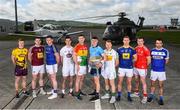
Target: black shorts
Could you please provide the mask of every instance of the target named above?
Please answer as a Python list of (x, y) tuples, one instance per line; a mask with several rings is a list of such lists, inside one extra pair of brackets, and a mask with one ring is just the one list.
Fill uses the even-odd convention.
[(93, 68), (91, 68), (90, 73), (92, 76), (100, 76), (101, 72), (101, 68), (97, 69)]
[(24, 68), (20, 66), (16, 65), (15, 68), (15, 73), (14, 71), (15, 76), (25, 76), (29, 73), (28, 72), (27, 68)]

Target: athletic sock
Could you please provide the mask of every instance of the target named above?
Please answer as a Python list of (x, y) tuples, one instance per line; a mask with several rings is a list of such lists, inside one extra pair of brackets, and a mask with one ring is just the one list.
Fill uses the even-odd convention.
[(62, 88), (62, 93), (65, 94), (65, 90), (63, 89)]
[(115, 96), (116, 95), (115, 91), (114, 94), (112, 91), (111, 96)]
[(57, 94), (59, 92), (57, 90), (53, 90), (53, 92)]
[(69, 92), (71, 92), (69, 93), (73, 92), (73, 88), (70, 88)]
[(128, 97), (130, 97), (131, 93), (132, 92), (128, 92)]
[(159, 99), (162, 100), (163, 100), (163, 96), (159, 96)]
[(144, 97), (147, 97), (147, 94), (143, 94)]
[(118, 91), (118, 96), (121, 96), (121, 91)]

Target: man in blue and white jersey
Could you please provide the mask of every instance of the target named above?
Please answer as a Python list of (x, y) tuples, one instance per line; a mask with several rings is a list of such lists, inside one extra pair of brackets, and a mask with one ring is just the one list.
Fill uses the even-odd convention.
[(162, 47), (163, 46), (163, 42), (162, 39), (157, 39), (155, 43), (156, 47), (151, 50), (151, 77), (150, 75), (151, 83), (151, 92), (148, 98), (148, 102), (151, 102), (153, 99), (155, 90), (156, 80), (158, 80), (159, 84), (159, 102), (158, 100), (159, 105), (164, 105), (163, 98), (163, 83), (166, 79), (165, 67), (166, 65), (169, 61), (169, 54), (168, 50)]
[(129, 45), (130, 41), (130, 38), (127, 36), (126, 35), (123, 39), (123, 46), (118, 48), (117, 52), (119, 56), (119, 65), (118, 74), (119, 72), (118, 77), (118, 96), (116, 100), (119, 101), (121, 100), (122, 88), (123, 80), (126, 75), (127, 79), (127, 92), (128, 96), (127, 98), (129, 102), (132, 102), (132, 99), (130, 95), (131, 95), (132, 84), (131, 83), (133, 75), (133, 61), (136, 61), (137, 57), (135, 49), (133, 48)]
[(93, 95), (95, 96), (91, 98), (90, 101), (93, 102), (96, 100), (99, 100), (100, 84), (99, 78), (101, 73), (102, 61), (103, 61), (105, 57), (104, 50), (99, 46), (98, 45), (98, 39), (95, 35), (93, 38), (92, 36), (91, 45), (91, 46), (89, 50), (90, 56), (89, 60), (89, 64), (91, 69), (90, 68), (90, 73), (92, 76), (93, 81), (95, 88), (94, 92), (88, 95)]
[(60, 59), (60, 57), (57, 49), (53, 43), (53, 40), (52, 35), (51, 37), (50, 35), (46, 37), (46, 39), (47, 45), (45, 46), (46, 62), (46, 70), (49, 75), (49, 79), (50, 78), (53, 89), (52, 91), (47, 93), (48, 94), (53, 94), (49, 97), (48, 98), (48, 99), (52, 99), (57, 98), (57, 85), (56, 74), (58, 70), (58, 66)]

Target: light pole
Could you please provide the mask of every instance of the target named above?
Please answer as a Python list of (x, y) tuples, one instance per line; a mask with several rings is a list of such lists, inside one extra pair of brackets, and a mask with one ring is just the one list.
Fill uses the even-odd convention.
[(15, 0), (15, 19), (16, 25), (15, 30), (16, 28), (15, 32), (18, 32), (18, 23), (17, 10), (17, 0)]

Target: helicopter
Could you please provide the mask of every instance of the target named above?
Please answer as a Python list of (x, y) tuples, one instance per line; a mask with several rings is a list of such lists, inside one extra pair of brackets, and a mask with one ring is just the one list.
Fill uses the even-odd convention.
[(121, 12), (115, 15), (112, 15), (98, 16), (82, 18), (78, 18), (81, 19), (104, 19), (108, 17), (114, 17), (119, 16), (118, 21), (117, 21), (112, 24), (111, 22), (107, 22), (106, 24), (106, 28), (102, 36), (102, 39), (105, 40), (110, 40), (116, 43), (120, 43), (121, 42), (123, 37), (125, 36), (129, 36), (132, 41), (135, 41), (136, 40), (136, 36), (137, 32), (141, 30), (142, 29), (145, 18), (140, 16), (139, 15), (139, 19), (136, 25), (134, 22), (135, 21), (132, 21), (124, 16), (126, 16), (126, 13), (125, 12)]

